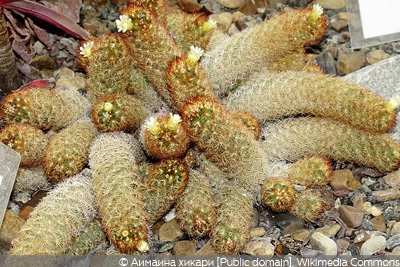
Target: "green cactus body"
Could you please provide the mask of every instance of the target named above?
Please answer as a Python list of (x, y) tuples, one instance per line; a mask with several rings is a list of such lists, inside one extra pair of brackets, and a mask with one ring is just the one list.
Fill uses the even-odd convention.
[(397, 169), (400, 163), (400, 144), (387, 134), (379, 134), (366, 132), (342, 123), (330, 119), (315, 117), (301, 117), (299, 118), (282, 120), (268, 125), (262, 131), (260, 144), (260, 148), (264, 150), (269, 161), (283, 160), (296, 161), (308, 156), (318, 155), (336, 160), (347, 161), (376, 168), (382, 171), (388, 172)]
[(169, 34), (164, 25), (160, 23), (155, 14), (144, 6), (130, 2), (128, 5), (120, 10), (120, 14), (127, 16), (132, 20), (133, 28), (120, 35), (131, 49), (133, 60), (136, 65), (156, 88), (159, 93), (168, 104), (171, 104), (171, 99), (167, 90), (166, 77), (166, 71), (171, 60), (181, 55), (182, 51), (178, 47), (175, 42)]
[(93, 193), (92, 181), (90, 176), (90, 172), (87, 168), (85, 171), (58, 184), (57, 187), (46, 195), (31, 214), (29, 218), (21, 230), (17, 238), (13, 243), (13, 247), (10, 251), (10, 255), (64, 255), (68, 250), (75, 238), (94, 218), (96, 214), (95, 203), (95, 199)]
[(267, 178), (264, 183), (261, 189), (261, 198), (263, 203), (274, 211), (278, 212), (282, 211), (286, 211), (290, 209), (296, 198), (296, 191), (291, 181), (286, 178), (282, 177), (275, 177), (271, 178)]
[(105, 242), (106, 238), (105, 234), (103, 231), (101, 223), (99, 220), (95, 220), (90, 222), (87, 227), (82, 230), (77, 236), (71, 245), (67, 253), (67, 254), (72, 255), (85, 255), (89, 253), (93, 249), (103, 242)]
[(190, 14), (183, 12), (173, 12), (167, 15), (166, 23), (168, 31), (174, 36), (174, 39), (181, 48), (185, 51), (189, 51), (191, 45), (205, 49), (213, 32), (211, 27), (207, 27), (208, 19), (204, 14)]
[(187, 102), (181, 111), (182, 120), (184, 125), (193, 141), (196, 142), (200, 150), (202, 150), (206, 157), (229, 176), (239, 182), (241, 186), (250, 190), (254, 190), (257, 184), (262, 184), (269, 172), (266, 168), (266, 164), (263, 151), (259, 148), (259, 144), (254, 138), (253, 134), (249, 132), (245, 126), (233, 116), (218, 102), (210, 98), (203, 97), (199, 97)]
[(56, 87), (53, 91), (58, 99), (59, 99), (60, 105), (57, 109), (57, 114), (54, 126), (51, 128), (54, 130), (58, 130), (64, 128), (78, 120), (82, 118), (89, 117), (90, 111), (90, 104), (86, 97), (82, 95), (79, 91), (62, 87), (60, 88)]
[(312, 156), (298, 161), (291, 165), (289, 169), (288, 176), (289, 180), (294, 184), (303, 185), (307, 187), (313, 187), (318, 186), (325, 185), (330, 182), (332, 177), (333, 169), (331, 162), (327, 159), (323, 157), (317, 156)]
[(135, 252), (145, 252), (149, 249), (148, 240), (148, 216), (145, 208), (144, 195), (145, 188), (141, 179), (135, 157), (133, 151), (136, 147), (132, 142), (133, 137), (128, 134), (120, 132), (113, 133), (103, 133), (96, 137), (92, 144), (89, 156), (89, 163), (90, 167), (93, 171), (93, 178), (94, 190), (103, 227), (111, 243), (122, 253), (131, 254)]
[(140, 138), (146, 152), (152, 157), (156, 159), (163, 159), (174, 158), (183, 156), (188, 148), (190, 140), (181, 122), (179, 115), (175, 115), (171, 114), (159, 114), (154, 117), (150, 117), (142, 127)]
[(253, 213), (253, 196), (249, 195), (247, 192), (240, 188), (233, 188), (233, 187), (221, 192), (218, 196), (218, 202), (219, 206), (217, 216), (217, 222), (212, 231), (210, 242), (218, 254), (232, 255), (237, 254), (242, 251), (250, 238), (250, 232)]
[(5, 126), (0, 132), (0, 142), (4, 143), (13, 149), (21, 155), (21, 160), (20, 165), (24, 167), (31, 167), (40, 165), (43, 163), (44, 153), (48, 143), (47, 139), (42, 131), (26, 123), (13, 123)]
[(295, 201), (289, 211), (292, 215), (310, 222), (312, 222), (319, 218), (319, 217), (328, 207), (327, 203), (323, 200), (319, 193), (311, 190), (306, 190), (299, 193)]
[(310, 44), (320, 39), (324, 34), (327, 27), (326, 18), (320, 14), (315, 17), (316, 9), (304, 9), (286, 13), (271, 19), (264, 22), (223, 40), (212, 50), (206, 53), (201, 61), (201, 65), (205, 70), (210, 80), (213, 87), (219, 96), (223, 96), (235, 85), (240, 82), (247, 79), (253, 72), (257, 71), (263, 67), (273, 66), (275, 61), (281, 61), (289, 53), (293, 51), (298, 51), (306, 45)]
[(167, 105), (161, 97), (155, 88), (147, 79), (143, 74), (142, 71), (133, 64), (132, 63), (130, 74), (130, 84), (126, 90), (127, 93), (133, 95), (142, 102), (142, 103), (150, 112), (154, 112), (158, 111), (162, 107)]
[(185, 189), (187, 185), (189, 177), (189, 171), (187, 166), (181, 159), (165, 159), (155, 164), (150, 171), (148, 178), (145, 182), (145, 195), (146, 209), (148, 213), (149, 220), (149, 224), (153, 224), (164, 215), (168, 211)]
[(64, 129), (51, 140), (45, 152), (44, 161), (44, 167), (46, 174), (52, 181), (56, 183), (76, 174), (83, 170), (88, 161), (89, 150), (92, 142), (98, 133), (96, 126), (88, 119), (78, 120), (78, 121)]
[(130, 49), (122, 40), (121, 35), (112, 34), (103, 36), (102, 38), (95, 38), (82, 42), (81, 43), (81, 47), (86, 47), (89, 52), (84, 53), (79, 55), (78, 59), (81, 64), (86, 69), (87, 75), (87, 84), (88, 90), (87, 95), (90, 102), (95, 103), (102, 95), (117, 93), (124, 93), (129, 85), (130, 70), (128, 67), (131, 63)]
[(308, 114), (317, 116), (330, 117), (345, 122), (362, 129), (374, 132), (385, 132), (391, 129), (396, 123), (396, 109), (391, 103), (367, 89), (337, 78), (328, 76), (321, 73), (295, 72), (291, 71), (279, 73), (268, 73), (261, 71), (225, 99), (223, 104), (230, 110), (245, 110), (251, 113), (261, 121), (272, 120), (284, 117), (302, 114)]
[(12, 123), (28, 123), (37, 128), (44, 130), (48, 130), (52, 128), (56, 121), (57, 115), (57, 110), (61, 108), (61, 103), (54, 93), (50, 88), (30, 88), (19, 91), (15, 91), (5, 97), (3, 100), (0, 112), (1, 117), (3, 117), (5, 122), (9, 124)]
[(188, 233), (190, 237), (199, 238), (209, 234), (215, 225), (217, 217), (217, 213), (214, 201), (212, 190), (206, 178), (198, 171), (191, 169), (188, 184), (181, 196), (177, 200), (175, 205), (176, 215), (182, 229)]
[(167, 70), (167, 77), (168, 89), (174, 105), (178, 110), (182, 107), (187, 100), (196, 96), (205, 96), (212, 97), (214, 96), (214, 92), (204, 71), (197, 63), (191, 63), (187, 56), (183, 57), (177, 58), (171, 61)]
[(254, 137), (256, 140), (259, 139), (261, 132), (261, 128), (260, 124), (258, 120), (254, 115), (249, 112), (241, 110), (237, 110), (230, 113), (234, 116), (246, 126), (248, 130), (249, 130), (253, 133)]
[(129, 132), (134, 131), (139, 128), (146, 116), (146, 111), (141, 102), (133, 96), (126, 94), (112, 94), (101, 97), (92, 107), (92, 120), (100, 132), (121, 131), (127, 131)]

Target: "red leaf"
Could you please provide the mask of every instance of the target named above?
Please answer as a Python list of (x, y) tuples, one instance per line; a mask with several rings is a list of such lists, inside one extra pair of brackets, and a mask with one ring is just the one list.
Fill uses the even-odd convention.
[(0, 6), (12, 10), (18, 11), (34, 16), (55, 26), (69, 34), (79, 39), (89, 39), (88, 33), (81, 27), (62, 14), (35, 2), (24, 0), (13, 1), (7, 0), (0, 0)]

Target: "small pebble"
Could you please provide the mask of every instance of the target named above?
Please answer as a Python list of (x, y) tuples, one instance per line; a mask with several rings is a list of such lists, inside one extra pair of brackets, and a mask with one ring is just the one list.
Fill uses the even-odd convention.
[(274, 255), (275, 251), (275, 247), (268, 241), (264, 240), (260, 239), (262, 240), (252, 240), (247, 243), (246, 247), (243, 252), (244, 253), (254, 256), (258, 256), (271, 257)]
[(311, 237), (310, 242), (313, 248), (318, 250), (322, 252), (322, 253), (326, 255), (330, 255), (334, 256), (337, 255), (337, 244), (331, 239), (323, 234), (318, 232), (314, 232)]
[(170, 220), (172, 221), (167, 222), (160, 227), (159, 232), (159, 240), (163, 242), (170, 241), (175, 241), (180, 240), (183, 236), (184, 233), (182, 232), (178, 223), (176, 219)]
[(346, 224), (348, 226), (352, 228), (358, 228), (361, 224), (364, 216), (364, 212), (359, 210), (358, 209), (348, 205), (343, 205), (339, 207), (339, 213), (341, 218)]
[(353, 191), (354, 190), (358, 187), (359, 183), (359, 181), (355, 179), (351, 171), (347, 169), (342, 169), (344, 170), (337, 170), (332, 173), (332, 178), (330, 182), (330, 184), (334, 190), (349, 190)]
[(372, 237), (365, 242), (363, 244), (360, 249), (360, 255), (367, 256), (369, 256), (381, 251), (385, 249), (386, 245), (386, 241), (385, 237), (381, 236), (374, 236), (376, 237)]
[(399, 170), (392, 172), (388, 174), (383, 177), (384, 180), (390, 187), (395, 188), (399, 188), (400, 186), (400, 170)]
[(387, 240), (386, 247), (387, 250), (391, 250), (400, 245), (400, 234), (396, 234), (398, 235), (395, 235), (391, 237)]
[(349, 21), (340, 19), (334, 22), (332, 22), (330, 26), (336, 31), (339, 32), (348, 27), (348, 22)]
[(367, 62), (371, 65), (388, 58), (390, 57), (390, 55), (384, 52), (386, 51), (382, 50), (378, 49), (380, 50), (374, 50), (367, 53), (366, 58)]
[(400, 198), (400, 190), (396, 188), (392, 188), (385, 190), (381, 190), (372, 192), (372, 195), (378, 200), (376, 201), (386, 202), (384, 201), (396, 200)]
[(216, 2), (225, 7), (233, 9), (239, 8), (241, 6), (245, 3), (245, 0), (216, 0)]
[(364, 52), (360, 51), (356, 51), (356, 52), (347, 53), (343, 53), (339, 54), (338, 60), (337, 63), (337, 70), (339, 75), (345, 75), (353, 72), (361, 68), (365, 65), (365, 57)]
[(399, 256), (400, 254), (400, 246), (398, 246), (394, 248), (393, 249), (390, 255), (394, 255)]
[(363, 210), (368, 213), (374, 216), (378, 216), (382, 214), (382, 210), (376, 206), (374, 204), (374, 206), (369, 202), (365, 202), (363, 205)]
[(196, 242), (187, 240), (177, 241), (173, 249), (173, 254), (176, 255), (192, 255), (196, 253)]
[(382, 232), (386, 232), (387, 228), (385, 223), (385, 219), (383, 215), (380, 215), (375, 217), (371, 219), (370, 220), (375, 230)]
[(311, 232), (309, 230), (305, 229), (301, 229), (291, 234), (291, 236), (294, 240), (302, 242), (306, 240), (309, 240), (311, 236)]
[(317, 0), (313, 2), (317, 4), (319, 4), (322, 8), (327, 9), (335, 9), (333, 10), (345, 8), (346, 4), (345, 0)]
[(265, 235), (266, 234), (266, 230), (264, 228), (260, 227), (255, 227), (257, 228), (252, 228), (250, 234), (251, 238), (257, 237), (261, 237)]
[(338, 223), (332, 225), (326, 226), (316, 229), (316, 232), (319, 232), (331, 238), (335, 236), (339, 231), (341, 228), (341, 227)]
[(222, 12), (224, 13), (214, 14), (210, 15), (210, 19), (212, 19), (217, 22), (217, 27), (223, 32), (227, 32), (229, 29), (232, 23), (233, 19), (232, 14), (229, 12)]
[(371, 237), (368, 233), (367, 231), (363, 230), (362, 230), (358, 232), (354, 238), (353, 241), (354, 244), (361, 245), (366, 241), (370, 239)]
[(395, 235), (400, 234), (400, 222), (395, 222), (392, 226), (390, 231), (390, 235), (394, 236)]

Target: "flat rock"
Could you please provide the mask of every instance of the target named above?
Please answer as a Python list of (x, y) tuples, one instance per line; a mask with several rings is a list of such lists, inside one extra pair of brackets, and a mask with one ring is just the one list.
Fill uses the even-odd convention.
[(306, 240), (309, 240), (311, 236), (311, 232), (309, 230), (305, 229), (301, 229), (291, 234), (291, 236), (294, 240), (302, 242)]
[(364, 212), (354, 207), (347, 205), (341, 205), (339, 208), (339, 213), (341, 218), (346, 224), (348, 226), (352, 228), (358, 228), (361, 224), (364, 216)]
[(370, 256), (376, 253), (385, 249), (386, 245), (386, 241), (385, 237), (381, 236), (375, 236), (365, 241), (367, 242), (364, 242), (360, 249), (360, 255), (366, 256)]
[(252, 238), (257, 237), (261, 237), (265, 235), (266, 234), (266, 230), (262, 227), (255, 227), (257, 228), (252, 228), (250, 233), (250, 237)]
[(389, 58), (391, 56), (382, 50), (380, 49), (377, 50), (374, 50), (367, 53), (366, 58), (367, 62), (371, 65), (381, 61)]
[(341, 226), (340, 225), (336, 223), (336, 224), (329, 225), (316, 229), (316, 232), (319, 232), (331, 238), (332, 237), (333, 237), (338, 233), (341, 228)]
[(173, 249), (173, 254), (176, 255), (192, 255), (196, 253), (196, 242), (187, 240), (177, 241)]
[(400, 186), (400, 170), (399, 170), (392, 172), (388, 174), (383, 177), (384, 180), (390, 187), (395, 188), (399, 188)]
[[(397, 74), (400, 73), (400, 55), (398, 55), (369, 66), (363, 68), (359, 70), (342, 77), (342, 79), (353, 82), (361, 86), (366, 87), (386, 99), (390, 99), (393, 95), (397, 94), (400, 95), (400, 75)], [(400, 140), (400, 124), (398, 123), (394, 129), (389, 133), (398, 140)], [(400, 121), (399, 115), (397, 120)]]
[(373, 205), (369, 202), (365, 202), (363, 205), (363, 207), (364, 211), (365, 211), (370, 214), (374, 216), (378, 216), (382, 214), (382, 210), (378, 207), (374, 205)]
[(246, 247), (243, 252), (244, 253), (254, 256), (260, 256), (271, 257), (274, 255), (275, 251), (275, 247), (268, 241), (260, 239), (261, 240), (252, 240), (247, 243)]
[(214, 14), (210, 15), (210, 19), (211, 19), (217, 22), (217, 27), (223, 32), (227, 32), (232, 24), (233, 18), (232, 14), (229, 12), (222, 12), (224, 13)]
[(386, 232), (387, 229), (384, 216), (383, 215), (379, 215), (379, 216), (374, 217), (370, 219), (370, 221), (374, 228), (374, 230), (382, 232)]
[(390, 188), (386, 190), (380, 190), (372, 192), (373, 196), (379, 201), (385, 202), (384, 201), (396, 200), (400, 198), (400, 190), (396, 188)]
[(159, 232), (159, 240), (162, 242), (171, 241), (175, 241), (180, 240), (183, 236), (184, 233), (182, 231), (176, 219), (174, 219), (172, 220), (167, 222), (160, 227)]
[(310, 242), (313, 248), (322, 252), (322, 253), (326, 255), (330, 255), (334, 256), (337, 255), (337, 244), (331, 239), (325, 235), (321, 233), (317, 232), (314, 232), (311, 237)]
[(400, 234), (400, 222), (395, 222), (397, 223), (394, 223), (390, 231), (390, 234), (393, 236), (399, 234)]
[(345, 53), (340, 53), (338, 57), (337, 64), (337, 70), (338, 74), (342, 76), (353, 72), (357, 70), (358, 70), (364, 66), (366, 61), (364, 52), (360, 51), (355, 51), (357, 52)]

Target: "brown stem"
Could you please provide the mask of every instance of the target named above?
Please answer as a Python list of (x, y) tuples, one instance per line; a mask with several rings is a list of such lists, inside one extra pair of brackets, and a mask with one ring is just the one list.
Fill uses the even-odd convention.
[(4, 15), (3, 10), (0, 6), (0, 98), (8, 94), (12, 91), (18, 88), (21, 84), (21, 79), (17, 69), (15, 60), (15, 56), (12, 50), (6, 21)]

